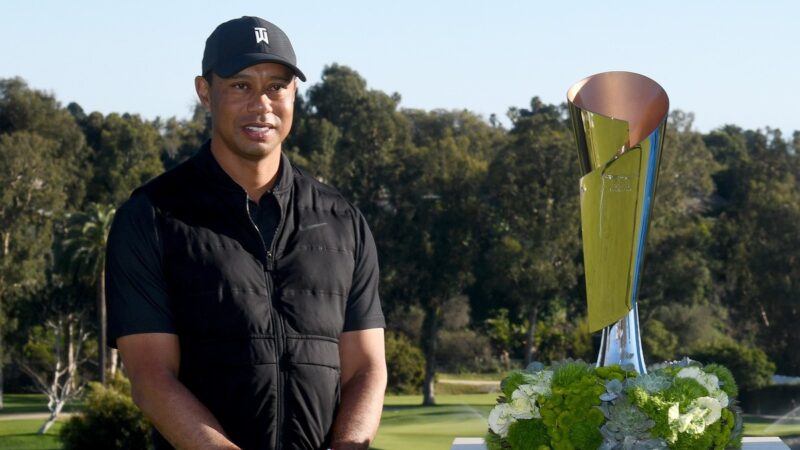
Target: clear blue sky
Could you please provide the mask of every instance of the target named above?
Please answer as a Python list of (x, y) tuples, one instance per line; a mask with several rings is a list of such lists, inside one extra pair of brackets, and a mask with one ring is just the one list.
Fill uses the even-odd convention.
[(63, 104), (76, 100), (87, 111), (138, 113), (147, 118), (176, 116), (187, 117), (195, 100), (192, 78), (198, 73), (205, 39), (217, 24), (240, 15), (258, 15), (279, 25), (292, 39), (301, 69), (310, 77), (304, 88), (319, 81), (323, 67), (334, 62), (351, 66), (365, 78), (371, 88), (402, 94), (402, 107), (462, 109), (504, 117), (509, 106), (526, 107), (534, 95), (550, 103), (561, 103), (570, 84), (590, 74), (614, 69), (640, 72), (658, 81), (670, 95), (671, 107), (696, 113), (695, 128), (704, 132), (731, 122), (746, 128), (780, 127), (787, 136), (800, 128), (800, 92), (800, 2), (790, 0), (757, 2), (732, 0), (660, 1), (439, 1), (234, 1), (203, 2), (169, 1), (0, 1), (0, 78), (22, 76), (33, 87), (53, 92)]

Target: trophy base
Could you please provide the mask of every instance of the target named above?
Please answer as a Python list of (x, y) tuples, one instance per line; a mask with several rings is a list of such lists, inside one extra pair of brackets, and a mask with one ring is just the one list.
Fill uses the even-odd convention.
[(603, 329), (601, 343), (596, 366), (601, 367), (617, 364), (621, 366), (632, 366), (637, 373), (642, 374), (647, 373), (642, 350), (637, 307), (635, 303), (629, 313), (615, 324)]

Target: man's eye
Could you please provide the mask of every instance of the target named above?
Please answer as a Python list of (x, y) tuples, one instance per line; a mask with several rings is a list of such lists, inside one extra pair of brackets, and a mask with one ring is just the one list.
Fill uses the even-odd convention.
[(241, 90), (247, 89), (248, 87), (246, 83), (235, 83), (232, 85), (234, 89)]
[(270, 86), (269, 89), (273, 91), (278, 91), (286, 88), (287, 86), (284, 84), (276, 84)]

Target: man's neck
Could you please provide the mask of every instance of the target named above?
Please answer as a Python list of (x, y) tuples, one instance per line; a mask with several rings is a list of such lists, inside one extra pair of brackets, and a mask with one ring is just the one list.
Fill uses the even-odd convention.
[(277, 179), (281, 161), (281, 153), (279, 148), (275, 149), (264, 158), (257, 160), (246, 159), (219, 145), (215, 145), (215, 140), (211, 141), (211, 153), (224, 171), (239, 185), (247, 192), (249, 198), (257, 202), (263, 194), (271, 190)]

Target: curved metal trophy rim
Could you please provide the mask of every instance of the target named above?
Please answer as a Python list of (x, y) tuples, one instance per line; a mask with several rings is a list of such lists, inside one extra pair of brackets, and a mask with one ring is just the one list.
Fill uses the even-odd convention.
[(669, 99), (663, 87), (650, 78), (637, 73), (624, 71), (610, 71), (591, 75), (575, 83), (567, 91), (567, 100), (580, 109), (616, 120), (621, 120), (629, 123), (629, 139), (623, 151), (632, 148), (650, 136), (665, 120), (669, 110)]

